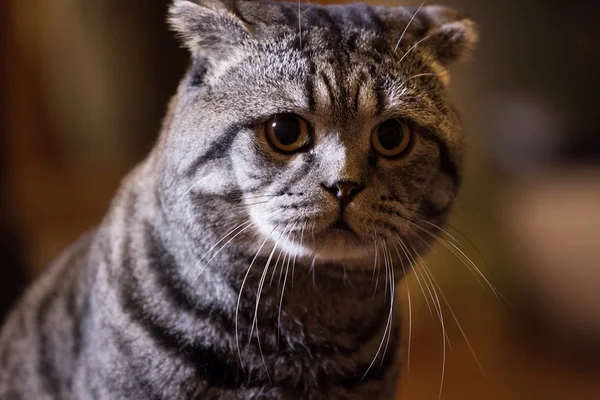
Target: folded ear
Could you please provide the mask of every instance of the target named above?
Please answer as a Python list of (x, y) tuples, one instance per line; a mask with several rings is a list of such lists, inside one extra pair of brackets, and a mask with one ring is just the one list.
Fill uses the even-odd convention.
[(426, 39), (423, 44), (427, 46), (435, 55), (440, 62), (445, 66), (457, 61), (461, 61), (469, 57), (474, 47), (478, 40), (478, 36), (476, 24), (470, 19), (449, 8), (441, 6), (427, 6), (420, 9), (418, 17), (426, 30), (425, 35)]
[(248, 37), (248, 27), (236, 13), (234, 0), (196, 0), (192, 1), (184, 0), (175, 0), (169, 10), (169, 22), (172, 28), (178, 35), (184, 44), (193, 54), (208, 57), (212, 55), (217, 56), (226, 51), (233, 45), (239, 44), (244, 38)]

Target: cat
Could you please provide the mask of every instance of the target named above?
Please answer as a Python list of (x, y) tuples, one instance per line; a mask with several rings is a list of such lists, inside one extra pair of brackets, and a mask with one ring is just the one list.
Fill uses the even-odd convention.
[(449, 65), (469, 55), (477, 39), (475, 23), (451, 9), (437, 6), (387, 8), (359, 4), (326, 6), (309, 4), (228, 0), (176, 0), (170, 5), (169, 22), (191, 55), (190, 67), (169, 106), (160, 137), (148, 157), (125, 178), (102, 224), (70, 246), (26, 293), (0, 332), (0, 399), (393, 399), (401, 363), (400, 323), (394, 301), (394, 286), (426, 248), (450, 211), (461, 183), (462, 130), (457, 114), (448, 103)]

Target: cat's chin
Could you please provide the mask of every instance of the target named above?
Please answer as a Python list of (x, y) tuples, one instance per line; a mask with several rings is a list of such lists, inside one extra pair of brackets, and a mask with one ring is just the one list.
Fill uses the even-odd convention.
[(349, 262), (353, 264), (364, 264), (368, 267), (372, 267), (372, 262), (374, 255), (374, 250), (372, 244), (363, 242), (358, 235), (345, 229), (334, 228), (326, 230), (314, 235), (314, 237), (302, 242), (298, 240), (287, 240), (279, 242), (279, 246), (288, 253), (301, 257), (322, 262)]
[(316, 238), (314, 251), (316, 252), (318, 259), (330, 261), (367, 258), (370, 249), (365, 247), (358, 235), (352, 231), (342, 228), (330, 228), (318, 234)]

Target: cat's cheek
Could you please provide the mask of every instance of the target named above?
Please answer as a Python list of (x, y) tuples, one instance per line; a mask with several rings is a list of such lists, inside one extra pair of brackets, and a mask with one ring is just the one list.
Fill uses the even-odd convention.
[(452, 205), (456, 196), (456, 185), (452, 178), (445, 174), (440, 174), (438, 178), (434, 183), (428, 196), (428, 200), (436, 210), (448, 210)]

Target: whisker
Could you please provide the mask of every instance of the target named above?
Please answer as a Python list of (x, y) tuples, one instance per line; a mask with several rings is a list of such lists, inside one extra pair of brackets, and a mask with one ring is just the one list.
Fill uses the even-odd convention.
[(457, 317), (450, 305), (439, 284), (431, 274), (431, 272), (429, 272), (431, 278), (433, 282), (440, 292), (440, 294), (452, 316), (464, 339), (482, 374), (486, 376), (485, 372), (471, 344), (466, 335), (462, 326), (459, 322)]
[[(281, 314), (282, 308), (285, 289), (289, 270), (290, 263), (292, 255), (290, 253), (287, 258), (287, 262), (283, 284), (281, 291), (278, 314), (277, 337), (277, 344), (279, 344), (280, 335), (281, 327)], [(293, 240), (291, 248), (294, 249), (295, 240)], [(291, 230), (295, 229), (297, 222), (295, 222)], [(282, 265), (282, 272), (283, 270), (283, 263)]]
[[(377, 275), (374, 287), (372, 298), (374, 298), (376, 294), (379, 287), (379, 281), (381, 273), (381, 268), (377, 268)], [(376, 245), (376, 252), (378, 248), (376, 243)], [(384, 265), (385, 263), (385, 254), (384, 256)], [(381, 242), (384, 243), (384, 241)], [(385, 247), (385, 244), (384, 245)]]
[(179, 205), (188, 194), (201, 182), (201, 178), (200, 178), (190, 186), (190, 188), (186, 190), (183, 194), (177, 201), (175, 205), (175, 207), (179, 206)]
[[(286, 251), (286, 253), (282, 262), (282, 265), (280, 271), (278, 282), (278, 288), (277, 290), (278, 294), (281, 287), (281, 280), (283, 272), (284, 266), (286, 263), (286, 259), (288, 260), (288, 264), (291, 256), (291, 253)], [(295, 229), (296, 223), (297, 225), (298, 220), (296, 219), (293, 224), (292, 227), (288, 232), (286, 239), (287, 240), (290, 238), (291, 234)], [(292, 249), (295, 243), (295, 242), (293, 239), (292, 244)]]
[[(424, 275), (428, 280), (432, 287), (440, 314), (440, 322), (442, 330), (442, 366), (441, 377), (438, 395), (438, 399), (441, 399), (444, 384), (446, 363), (446, 343), (449, 339), (445, 326), (442, 310), (437, 291), (432, 281), (433, 277), (426, 267), (426, 264), (422, 263), (422, 268)], [(441, 293), (441, 290), (438, 286), (438, 288)]]
[(257, 291), (255, 309), (254, 316), (249, 336), (249, 341), (248, 345), (250, 345), (254, 329), (256, 325), (256, 334), (259, 351), (269, 382), (272, 383), (266, 362), (264, 356), (260, 339), (258, 323), (258, 316), (259, 306), (265, 279), (271, 262), (278, 245), (281, 239), (288, 229), (289, 225), (288, 224), (275, 243), (273, 248), (264, 267), (262, 275), (260, 279)]
[(426, 36), (418, 41), (412, 46), (409, 49), (401, 58), (398, 63), (398, 65), (400, 65), (407, 55), (421, 43), (426, 40), (432, 37), (430, 36)]
[(252, 267), (254, 264), (260, 253), (260, 252), (269, 239), (272, 233), (277, 229), (278, 225), (276, 225), (269, 234), (264, 240), (258, 250), (255, 256), (251, 262), (242, 281), (240, 289), (236, 306), (235, 317), (235, 327), (236, 345), (241, 367), (244, 372), (243, 360), (241, 354), (241, 349), (239, 345), (239, 333), (238, 324), (239, 308), (243, 291), (244, 286)]
[[(445, 328), (443, 310), (436, 291), (435, 288), (426, 275), (423, 272), (421, 277), (431, 297), (432, 302), (442, 328), (442, 334), (446, 341), (450, 350), (452, 350), (451, 341)], [(400, 244), (406, 256), (412, 260), (412, 264), (415, 268), (414, 269), (417, 280), (419, 283), (419, 273), (420, 271), (418, 267), (419, 263), (422, 265), (422, 268), (427, 268), (424, 260), (416, 251), (417, 260), (413, 255), (409, 249), (408, 244), (403, 241)]]
[[(212, 246), (194, 265), (187, 273), (186, 271), (185, 277), (187, 280), (188, 275), (197, 268), (197, 267), (207, 255), (223, 241), (237, 230), (244, 227), (238, 232), (221, 247), (205, 265), (202, 269), (200, 275), (204, 269), (212, 260), (225, 246), (242, 233), (246, 230), (254, 225), (252, 220), (250, 218), (243, 223), (237, 226), (232, 230), (228, 232), (225, 236)], [(194, 280), (194, 282), (198, 279), (198, 275)]]
[(389, 270), (388, 265), (389, 261), (388, 260), (388, 255), (386, 251), (385, 245), (385, 241), (383, 250), (385, 268), (384, 289), (384, 297), (387, 296), (387, 287), (388, 289), (387, 283), (389, 278), (388, 277)]
[[(415, 272), (415, 277), (420, 288), (429, 311), (431, 316), (433, 316), (433, 312), (428, 298), (422, 285), (418, 273)], [(398, 235), (396, 238), (408, 260), (411, 267), (417, 264), (412, 256), (405, 250), (406, 246), (401, 238)], [(430, 296), (432, 296), (431, 292), (427, 286), (427, 289)], [(402, 257), (399, 253), (398, 255), (402, 260)], [(396, 250), (398, 252), (397, 247)], [(433, 296), (432, 299), (433, 302)]]
[(406, 269), (402, 258), (399, 253), (398, 249), (395, 244), (393, 244), (400, 261), (406, 287), (407, 294), (408, 308), (408, 340), (407, 363), (407, 372), (410, 373), (410, 356), (411, 352), (412, 330), (412, 310), (410, 290), (408, 282), (406, 278)]
[(313, 287), (316, 291), (316, 285), (315, 268), (315, 264), (317, 255), (315, 253), (312, 260), (310, 270), (309, 268), (309, 273), (313, 274), (312, 275), (312, 279)]
[(398, 48), (403, 38), (410, 26), (413, 21), (416, 17), (419, 12), (424, 5), (425, 5), (426, 1), (424, 1), (419, 7), (416, 11), (412, 17), (409, 21), (407, 25), (401, 35), (395, 47), (394, 52), (397, 51)]
[[(425, 263), (423, 261), (422, 265), (427, 276), (431, 283), (437, 287), (444, 302), (448, 308), (467, 345), (479, 368), (485, 377), (485, 372), (478, 358), (475, 353), (471, 344), (466, 335), (462, 326), (459, 322), (457, 317), (454, 312), (440, 286), (435, 278), (431, 272), (427, 268)], [(425, 243), (427, 242), (422, 238), (415, 232), (416, 235)], [(413, 251), (420, 259), (420, 257), (413, 247)]]
[(243, 196), (242, 198), (245, 200), (252, 200), (260, 198), (265, 198), (282, 197), (283, 195), (282, 193), (279, 193), (275, 194), (265, 194), (253, 196)]
[[(390, 294), (390, 309), (388, 317), (382, 338), (375, 355), (372, 361), (359, 382), (362, 382), (372, 368), (378, 357), (384, 344), (388, 330), (392, 331), (391, 330), (392, 319), (393, 311), (394, 298), (393, 289), (392, 289)], [(385, 269), (389, 269), (389, 264), (387, 258), (388, 257), (387, 252), (383, 251)], [(393, 277), (393, 272), (389, 275)], [(392, 287), (394, 286), (392, 282)]]
[(470, 212), (479, 217), (484, 217), (489, 220), (495, 223), (505, 230), (510, 234), (520, 243), (524, 246), (526, 245), (519, 239), (512, 229), (511, 229), (504, 223), (491, 215), (475, 210), (469, 207), (464, 205), (461, 202), (457, 201), (455, 203), (455, 209), (466, 212)]
[[(474, 249), (483, 262), (486, 269), (493, 277), (493, 272), (488, 263), (486, 259), (481, 252), (477, 247), (472, 240), (457, 228), (448, 223), (444, 224), (453, 230), (460, 235), (463, 239), (467, 241), (470, 246)], [(421, 221), (436, 228), (449, 237), (458, 245), (464, 248), (461, 242), (447, 231), (441, 227), (424, 219), (421, 220)], [(407, 210), (412, 211), (416, 213), (420, 213), (419, 211), (405, 207)]]
[[(448, 335), (444, 328), (443, 321), (444, 321), (443, 314), (443, 310), (440, 302), (434, 287), (431, 283), (426, 275), (422, 272), (422, 278), (425, 285), (431, 297), (434, 308), (442, 326), (442, 331), (450, 349), (452, 350), (452, 346)], [(427, 268), (425, 262), (419, 254), (415, 252), (417, 256), (418, 260), (415, 258), (409, 249), (407, 244), (401, 240), (400, 244), (403, 251), (406, 256), (412, 260), (412, 264), (414, 267), (415, 275), (418, 279), (419, 273), (419, 267), (419, 262), (423, 268)], [(433, 294), (431, 290), (431, 289), (433, 289)]]
[(290, 256), (291, 256), (289, 252), (285, 252), (284, 259), (283, 257), (282, 263), (279, 274), (278, 281), (278, 285), (277, 292), (278, 294), (281, 288), (281, 281), (284, 269), (284, 265), (286, 264), (286, 260), (288, 260)]
[[(467, 241), (471, 248), (475, 250), (475, 251), (479, 257), (483, 262), (486, 270), (491, 276), (492, 281), (497, 282), (497, 280), (492, 269), (484, 256), (472, 240), (457, 228), (447, 223), (445, 225), (459, 234), (463, 238)], [(462, 245), (462, 243), (458, 242), (459, 245)], [(507, 299), (504, 300), (509, 304)]]
[(303, 248), (304, 232), (305, 229), (307, 225), (307, 222), (304, 222), (302, 225), (300, 236), (300, 248)]
[(390, 280), (389, 278), (390, 292), (391, 301), (390, 304), (390, 323), (385, 346), (381, 359), (380, 364), (380, 369), (382, 365), (383, 365), (391, 337), (392, 333), (392, 325), (391, 320), (393, 316), (393, 301), (395, 298), (395, 276), (394, 271), (393, 258), (386, 245), (385, 251), (388, 253), (389, 258)]
[[(284, 257), (282, 261), (278, 282), (278, 292), (280, 287), (281, 282), (281, 278), (283, 270), (283, 267), (289, 254), (288, 252), (285, 252)], [(271, 278), (269, 285), (271, 285), (273, 281), (274, 276), (276, 272), (277, 267), (281, 255), (284, 251), (283, 248), (280, 252), (275, 265)], [(298, 219), (296, 219), (293, 224), (291, 228), (291, 229), (288, 230), (285, 241), (288, 241), (291, 235), (294, 231), (296, 224), (298, 221)], [(291, 222), (287, 224), (289, 225)]]
[(245, 209), (248, 207), (269, 203), (272, 200), (270, 199), (268, 200), (264, 200), (258, 201), (251, 203), (243, 203), (235, 205), (229, 208), (232, 211), (236, 211), (240, 209)]
[[(269, 284), (269, 286), (271, 286), (273, 282), (274, 278), (275, 275), (277, 270), (277, 265), (278, 267), (281, 256), (284, 252), (284, 250), (282, 249), (280, 249), (278, 256), (275, 263), (271, 277)], [(283, 261), (282, 265), (285, 261), (285, 256)]]
[(422, 74), (417, 74), (410, 77), (406, 79), (402, 82), (402, 85), (411, 80), (414, 79), (421, 77), (430, 76), (435, 76), (437, 77), (438, 75), (434, 73), (420, 73)]
[(374, 259), (372, 277), (371, 282), (374, 282), (375, 278), (375, 273), (378, 268), (378, 255), (377, 238), (377, 234), (374, 228), (372, 228), (373, 230), (373, 239), (374, 255)]
[(265, 278), (267, 273), (274, 254), (281, 239), (288, 229), (289, 224), (284, 230), (279, 236), (279, 237), (275, 243), (273, 248), (266, 262), (265, 267), (263, 270), (257, 291), (256, 300), (255, 310), (253, 322), (250, 333), (250, 341), (252, 336), (254, 326), (257, 322), (257, 318), (260, 299)]
[(499, 299), (504, 298), (495, 287), (487, 278), (476, 265), (469, 256), (464, 253), (460, 248), (453, 243), (449, 241), (444, 241), (443, 238), (428, 230), (423, 228), (416, 224), (414, 224), (415, 226), (423, 231), (435, 239), (443, 245), (457, 257), (474, 275), (476, 280), (481, 284), (477, 276), (478, 275), (483, 279), (492, 291), (495, 296)]
[[(457, 201), (455, 204), (455, 209), (464, 212), (468, 212), (472, 213), (479, 218), (484, 217), (489, 221), (493, 222), (505, 231), (515, 240), (518, 245), (522, 247), (525, 251), (530, 252), (531, 250), (523, 241), (523, 240), (519, 238), (517, 234), (504, 223), (491, 215), (477, 211), (461, 204)], [(458, 232), (460, 232), (456, 228), (452, 228)]]
[(301, 19), (301, 15), (300, 0), (298, 0), (298, 18), (299, 34), (298, 32), (299, 39), (300, 49), (302, 49), (302, 32)]
[[(473, 275), (479, 284), (483, 286), (477, 275), (479, 276), (484, 280), (497, 299), (501, 298), (505, 301), (507, 301), (506, 299), (487, 278), (470, 258), (458, 247), (454, 243), (445, 240), (438, 235), (421, 226), (411, 219), (397, 212), (397, 215), (406, 220), (411, 225), (424, 232), (436, 240), (446, 248), (462, 262)], [(423, 222), (428, 222), (424, 220), (420, 220)]]
[(294, 253), (292, 265), (291, 285), (293, 288), (294, 286), (295, 266), (296, 264), (298, 253), (296, 250)]
[(283, 285), (281, 291), (279, 306), (278, 315), (277, 336), (277, 343), (279, 343), (279, 341), (281, 330), (281, 317), (284, 295), (287, 281), (288, 275), (291, 259), (291, 253), (289, 258), (288, 256), (285, 272), (283, 283)]

